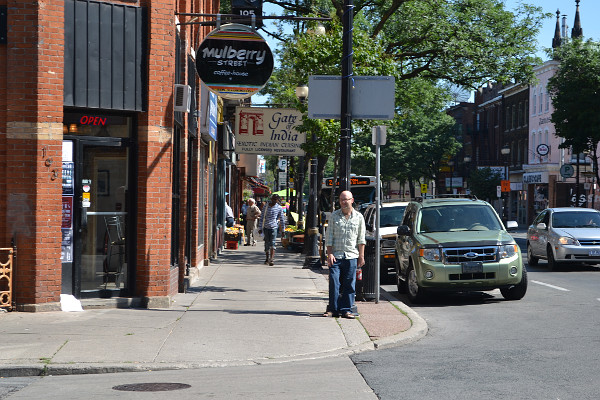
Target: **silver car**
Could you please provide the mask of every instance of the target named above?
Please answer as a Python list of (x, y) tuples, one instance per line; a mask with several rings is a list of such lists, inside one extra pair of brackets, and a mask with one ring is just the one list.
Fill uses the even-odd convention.
[(552, 270), (561, 264), (574, 263), (600, 264), (600, 212), (596, 210), (587, 208), (549, 208), (542, 211), (528, 228), (527, 239), (527, 252), (529, 265), (534, 266), (538, 264), (539, 259), (546, 259), (548, 263), (548, 269)]

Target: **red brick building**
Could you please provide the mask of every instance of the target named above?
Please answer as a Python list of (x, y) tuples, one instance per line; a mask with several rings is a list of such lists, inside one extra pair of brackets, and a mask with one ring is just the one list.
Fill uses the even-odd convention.
[[(219, 247), (218, 230), (221, 213), (215, 205), (223, 200), (225, 183), (218, 183), (219, 169), (227, 168), (219, 156), (217, 139), (209, 134), (202, 107), (208, 107), (208, 92), (201, 90), (195, 69), (194, 51), (211, 27), (179, 24), (177, 13), (218, 13), (218, 0), (134, 0), (112, 1), (78, 0), (0, 0), (0, 12), (6, 19), (0, 37), (0, 247), (17, 247), (17, 256), (13, 274), (12, 299), (18, 311), (58, 310), (61, 292), (82, 299), (137, 299), (144, 307), (169, 306), (170, 296), (183, 290), (190, 271), (206, 262)], [(192, 88), (190, 112), (174, 112), (174, 84)]]

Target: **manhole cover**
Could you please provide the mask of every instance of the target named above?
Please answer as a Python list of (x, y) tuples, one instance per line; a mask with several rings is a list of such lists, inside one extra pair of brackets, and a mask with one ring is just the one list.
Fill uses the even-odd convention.
[(136, 384), (127, 384), (115, 386), (112, 388), (115, 390), (126, 391), (147, 392), (170, 391), (190, 388), (191, 385), (179, 383), (138, 383)]

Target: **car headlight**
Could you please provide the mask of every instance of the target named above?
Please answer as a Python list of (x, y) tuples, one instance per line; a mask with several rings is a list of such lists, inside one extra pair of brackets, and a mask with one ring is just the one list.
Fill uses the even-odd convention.
[(381, 243), (381, 247), (384, 247), (391, 248), (395, 247), (396, 240), (391, 240), (387, 239), (389, 240), (382, 240)]
[(435, 248), (426, 248), (424, 249), (420, 249), (420, 256), (424, 258), (429, 261), (441, 261), (441, 254), (439, 249)]
[(579, 245), (579, 243), (576, 239), (569, 237), (564, 237), (564, 236), (558, 238), (558, 243), (564, 245)]
[(518, 251), (517, 249), (517, 245), (515, 244), (509, 244), (511, 245), (507, 245), (499, 246), (499, 254), (501, 259), (508, 258), (510, 258), (516, 255)]

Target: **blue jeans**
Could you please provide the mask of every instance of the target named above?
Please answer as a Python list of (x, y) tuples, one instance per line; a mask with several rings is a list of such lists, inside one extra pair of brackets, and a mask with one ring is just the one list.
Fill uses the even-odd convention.
[(329, 306), (328, 310), (334, 314), (338, 314), (342, 315), (348, 312), (352, 312), (355, 296), (356, 271), (357, 267), (357, 259), (337, 259), (329, 269)]
[(275, 248), (275, 243), (277, 236), (277, 228), (272, 229), (270, 228), (263, 228), (264, 237), (265, 245), (265, 251), (269, 251), (271, 248)]

